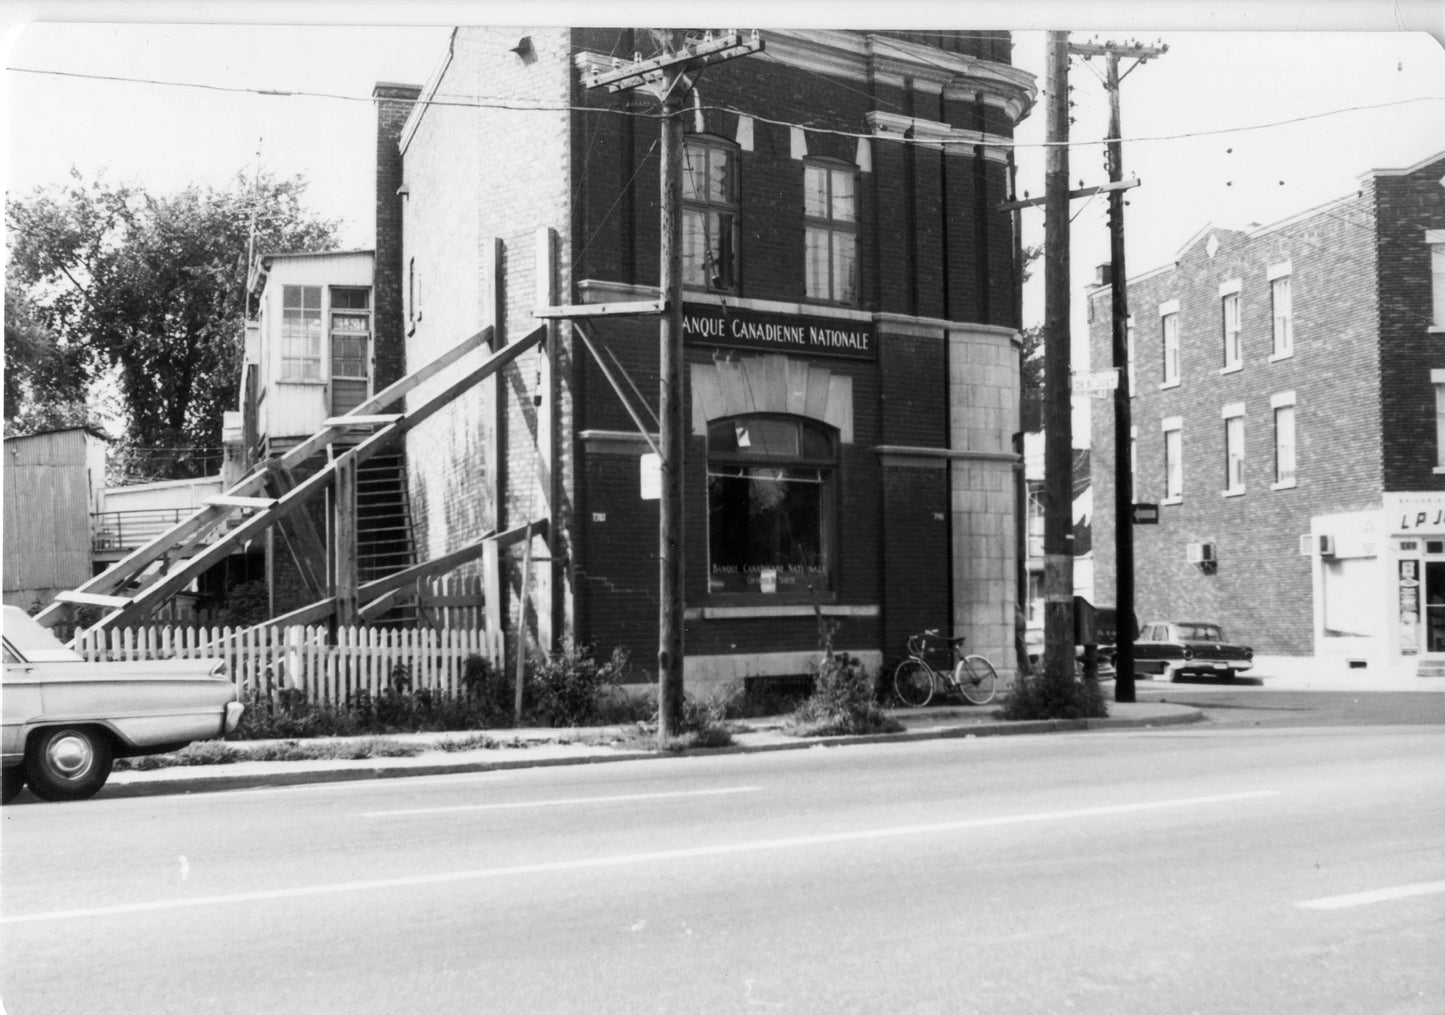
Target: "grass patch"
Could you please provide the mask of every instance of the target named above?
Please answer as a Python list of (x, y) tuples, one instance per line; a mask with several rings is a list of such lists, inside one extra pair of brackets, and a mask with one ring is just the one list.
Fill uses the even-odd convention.
[(173, 767), (227, 764), (248, 761), (364, 760), (372, 758), (412, 757), (428, 749), (423, 744), (403, 743), (383, 736), (339, 740), (325, 739), (302, 741), (291, 740), (255, 745), (242, 748), (223, 741), (200, 741), (175, 752), (116, 760), (115, 767), (118, 771), (145, 771)]

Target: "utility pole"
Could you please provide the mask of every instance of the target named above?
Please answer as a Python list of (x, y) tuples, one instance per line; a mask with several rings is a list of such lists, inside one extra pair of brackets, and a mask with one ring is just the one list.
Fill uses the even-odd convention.
[(1072, 422), (1070, 358), (1070, 322), (1068, 141), (1069, 137), (1068, 32), (1051, 30), (1047, 35), (1046, 66), (1047, 106), (1045, 180), (1045, 328), (1043, 421), (1045, 430), (1044, 649), (1044, 678), (1047, 685), (1066, 687), (1074, 679)]
[(659, 331), (660, 380), (658, 453), (662, 463), (658, 550), (659, 554), (659, 738), (665, 739), (681, 731), (683, 696), (685, 579), (684, 506), (684, 442), (686, 427), (683, 417), (682, 180), (684, 103), (697, 74), (708, 65), (751, 54), (764, 48), (756, 31), (747, 39), (734, 32), (690, 41), (682, 30), (653, 30), (665, 49), (663, 55), (593, 76), (586, 87), (606, 86), (612, 92), (644, 87), (662, 101), (660, 207), (660, 289), (663, 305)]
[[(1132, 419), (1128, 361), (1128, 310), (1123, 191), (1113, 190), (1109, 194), (1112, 365), (1118, 378), (1114, 394), (1114, 451), (1116, 571), (1116, 612), (1115, 701), (1132, 702), (1136, 700), (1134, 663), (1135, 615), (1133, 512), (1134, 500), (1131, 443)], [(1136, 58), (1126, 74), (1147, 60), (1167, 52), (1167, 46), (1146, 47), (1140, 44), (1090, 43), (1069, 46), (1069, 52), (1089, 58), (1101, 54), (1107, 59), (1106, 88), (1109, 94), (1108, 171), (1112, 184), (1123, 180), (1123, 165), (1119, 62), (1122, 54)]]

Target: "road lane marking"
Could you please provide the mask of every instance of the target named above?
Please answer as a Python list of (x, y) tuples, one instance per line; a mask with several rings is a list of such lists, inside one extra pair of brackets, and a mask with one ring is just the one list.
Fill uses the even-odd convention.
[(590, 797), (442, 806), (429, 808), (414, 808), (364, 812), (362, 816), (370, 818), (399, 817), (478, 811), (629, 802), (700, 796), (709, 796), (760, 791), (763, 787), (753, 786), (686, 791), (673, 791), (644, 794), (617, 795), (604, 797)]
[(899, 826), (707, 846), (545, 862), (497, 868), (458, 871), (218, 895), (191, 897), (79, 909), (0, 916), (0, 925), (47, 922), (294, 899), (399, 888), (410, 888), (550, 873), (559, 873), (819, 846), (1020, 825), (1083, 819), (1252, 801), (1280, 795), (1278, 790), (1254, 791), (1037, 813), (966, 819), (931, 824)]
[(1296, 903), (1298, 908), (1321, 910), (1341, 909), (1410, 897), (1445, 892), (1445, 881), (1434, 881), (1321, 898)]

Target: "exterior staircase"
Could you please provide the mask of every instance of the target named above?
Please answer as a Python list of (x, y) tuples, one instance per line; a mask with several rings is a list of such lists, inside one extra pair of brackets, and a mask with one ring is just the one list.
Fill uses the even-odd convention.
[[(415, 564), (417, 560), (404, 452), (375, 455), (357, 470), (356, 542), (358, 581), (363, 584), (397, 573)], [(411, 622), (415, 620), (415, 602), (405, 598), (385, 616), (386, 621)]]

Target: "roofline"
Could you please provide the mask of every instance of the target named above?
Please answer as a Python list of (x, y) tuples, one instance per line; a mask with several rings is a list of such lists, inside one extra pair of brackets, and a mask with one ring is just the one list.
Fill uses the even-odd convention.
[[(1338, 206), (1357, 199), (1360, 195), (1358, 191), (1352, 194), (1342, 195), (1267, 224), (1243, 230), (1224, 227), (1208, 222), (1191, 236), (1179, 249), (1172, 261), (1129, 277), (1126, 281), (1133, 283), (1169, 270), (1177, 265), (1187, 251), (1204, 236), (1213, 231), (1225, 231), (1242, 232), (1248, 239), (1253, 239), (1320, 214)], [(1445, 150), (1441, 150), (1409, 166), (1401, 168), (1377, 168), (1368, 170), (1358, 175), (1357, 179), (1363, 184), (1381, 176), (1405, 176), (1419, 171), (1432, 164), (1445, 158)], [(1091, 294), (1108, 287), (1109, 282), (1086, 287), (1086, 293)]]

